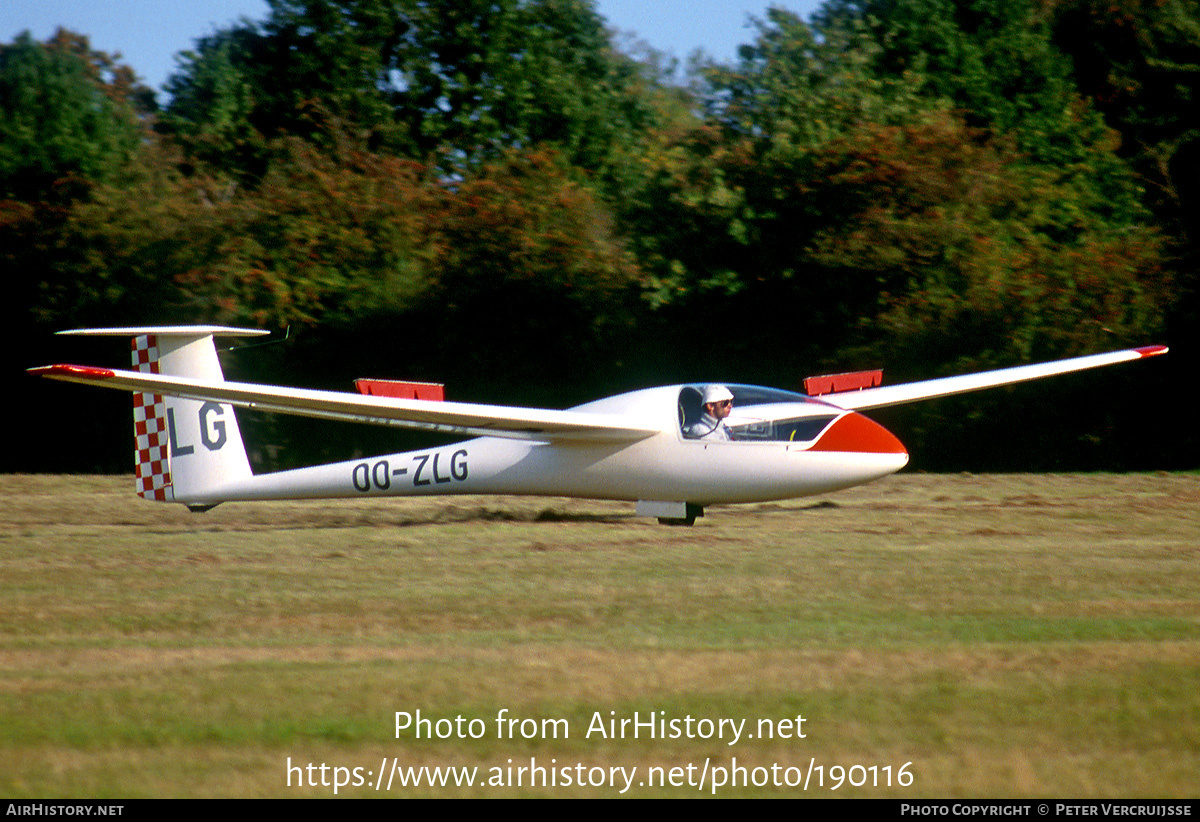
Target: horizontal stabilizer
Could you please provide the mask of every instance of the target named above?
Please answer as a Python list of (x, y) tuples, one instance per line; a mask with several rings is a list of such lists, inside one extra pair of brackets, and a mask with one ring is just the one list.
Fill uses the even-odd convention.
[(185, 326), (148, 326), (105, 328), (75, 329), (56, 332), (60, 336), (109, 336), (132, 337), (151, 334), (161, 337), (200, 337), (209, 335), (224, 337), (243, 337), (269, 335), (270, 331), (262, 329), (252, 329), (210, 325), (187, 325)]

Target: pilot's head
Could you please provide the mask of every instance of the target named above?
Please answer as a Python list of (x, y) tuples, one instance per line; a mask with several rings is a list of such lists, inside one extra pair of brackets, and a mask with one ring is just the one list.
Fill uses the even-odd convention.
[(710, 384), (705, 386), (702, 399), (705, 411), (712, 416), (719, 420), (728, 417), (732, 410), (733, 396), (726, 386), (718, 384)]

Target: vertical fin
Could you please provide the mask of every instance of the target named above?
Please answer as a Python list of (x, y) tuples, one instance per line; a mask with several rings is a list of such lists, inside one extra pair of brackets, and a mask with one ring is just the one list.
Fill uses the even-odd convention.
[[(195, 510), (204, 510), (222, 501), (224, 489), (251, 481), (253, 477), (234, 410), (230, 404), (207, 402), (145, 392), (134, 392), (136, 492), (145, 499), (180, 502)], [(140, 372), (193, 378), (215, 382), (225, 381), (213, 336), (242, 337), (266, 335), (269, 331), (207, 325), (75, 329), (58, 333), (79, 336), (127, 336), (132, 338), (132, 367)]]
[[(221, 489), (229, 484), (245, 482), (253, 476), (233, 407), (228, 404), (165, 396), (162, 403), (164, 409), (160, 425), (165, 432), (162, 439), (166, 445), (173, 500), (202, 507), (221, 501)], [(159, 369), (161, 374), (215, 381), (225, 380), (212, 334), (164, 335), (158, 336)]]

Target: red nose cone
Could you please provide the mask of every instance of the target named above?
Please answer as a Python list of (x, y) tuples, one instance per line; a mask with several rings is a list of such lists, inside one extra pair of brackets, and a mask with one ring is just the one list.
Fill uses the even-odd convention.
[(907, 454), (905, 447), (894, 435), (882, 426), (860, 414), (852, 412), (843, 416), (833, 423), (809, 450), (814, 451), (847, 452), (888, 454)]

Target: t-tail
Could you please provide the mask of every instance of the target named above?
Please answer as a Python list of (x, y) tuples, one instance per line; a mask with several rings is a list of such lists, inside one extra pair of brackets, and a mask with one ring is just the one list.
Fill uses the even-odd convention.
[[(133, 392), (136, 491), (140, 497), (153, 500), (184, 503), (194, 510), (205, 510), (212, 506), (216, 489), (249, 480), (252, 474), (237, 420), (231, 405), (144, 392)], [(254, 336), (270, 332), (214, 326), (176, 326), (83, 329), (61, 332), (66, 335), (131, 337), (133, 371), (223, 382), (224, 378), (213, 336)]]

